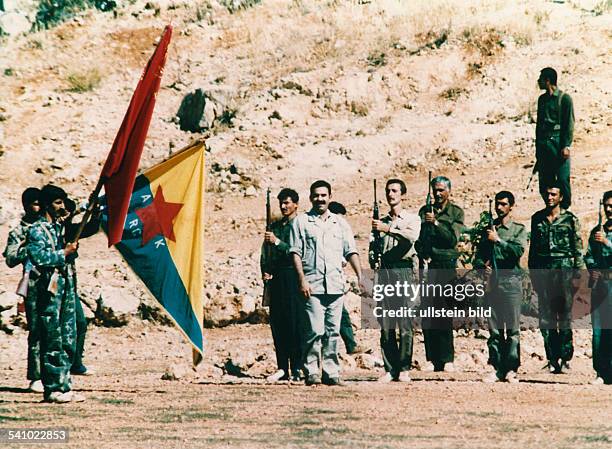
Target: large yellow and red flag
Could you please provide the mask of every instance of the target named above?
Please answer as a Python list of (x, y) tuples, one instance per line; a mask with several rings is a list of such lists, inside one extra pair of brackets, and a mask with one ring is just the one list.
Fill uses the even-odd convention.
[[(117, 248), (130, 266), (192, 344), (194, 366), (201, 360), (203, 349), (203, 304), (202, 300), (203, 280), (202, 248), (203, 238), (203, 214), (205, 179), (205, 144), (200, 141), (192, 144), (165, 161), (147, 170), (136, 178), (128, 206), (127, 215)], [(101, 224), (108, 234), (109, 216), (105, 209)]]

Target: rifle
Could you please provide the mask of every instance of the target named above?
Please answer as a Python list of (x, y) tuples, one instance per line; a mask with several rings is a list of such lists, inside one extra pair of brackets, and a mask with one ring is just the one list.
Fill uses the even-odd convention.
[[(369, 254), (370, 265), (372, 269), (377, 270), (381, 268), (382, 258), (382, 241), (380, 231), (375, 231), (373, 230), (371, 234), (372, 238), (370, 251)], [(372, 218), (379, 221), (380, 217), (379, 205), (377, 198), (376, 178), (373, 181), (374, 194), (374, 198)]]
[(531, 183), (535, 174), (539, 171), (539, 161), (536, 159), (532, 172), (525, 190), (528, 191), (529, 191)]
[[(594, 257), (595, 261), (600, 268), (604, 268), (604, 264), (602, 262), (602, 244), (595, 244), (593, 247)], [(603, 212), (602, 214), (603, 206), (603, 199), (600, 199), (599, 203), (598, 212), (598, 225), (597, 225), (599, 232), (603, 232)], [(592, 289), (595, 287), (596, 282), (592, 282), (590, 278), (589, 279), (588, 287)]]
[[(421, 282), (427, 282), (429, 265), (432, 255), (432, 238), (433, 230), (432, 226), (427, 223), (423, 223), (423, 228), (421, 233), (422, 237), (419, 240), (419, 273)], [(432, 197), (432, 189), (431, 185), (432, 179), (432, 171), (428, 171), (428, 192), (426, 198), (426, 207), (429, 207), (429, 212), (434, 212)]]
[[(272, 219), (270, 197), (271, 192), (269, 187), (266, 193), (266, 232), (271, 231), (271, 225)], [(265, 306), (269, 306), (271, 299), (271, 291), (268, 280), (264, 280), (264, 287), (262, 305)], [(269, 244), (264, 244), (264, 256), (266, 263), (270, 263), (271, 253), (271, 248)]]
[[(492, 289), (495, 279), (497, 279), (497, 263), (495, 253), (495, 243), (491, 241), (491, 246), (490, 261), (493, 272), (491, 276), (488, 281), (487, 288), (489, 291)], [(494, 222), (492, 210), (492, 204), (493, 200), (489, 197), (489, 204), (488, 217), (489, 215), (488, 229), (494, 230)]]

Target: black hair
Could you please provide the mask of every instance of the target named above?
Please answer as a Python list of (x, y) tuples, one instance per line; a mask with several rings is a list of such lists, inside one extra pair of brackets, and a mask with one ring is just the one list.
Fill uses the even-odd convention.
[(344, 205), (338, 202), (334, 201), (331, 201), (328, 206), (328, 210), (332, 213), (342, 215), (346, 215), (347, 211)]
[(542, 80), (549, 80), (552, 85), (557, 85), (557, 74), (556, 70), (550, 67), (547, 67), (541, 70), (541, 76)]
[(328, 193), (331, 197), (332, 190), (331, 192), (331, 185), (326, 181), (322, 180), (318, 180), (311, 184), (310, 189), (310, 195), (314, 194), (314, 190), (318, 188), (323, 187), (327, 188), (328, 192)]
[(277, 196), (277, 200), (282, 201), (286, 199), (286, 198), (290, 198), (293, 202), (297, 204), (299, 201), (299, 197), (298, 193), (294, 190), (289, 188), (283, 188), (279, 193)]
[(603, 196), (603, 202), (605, 203), (608, 199), (612, 198), (612, 190), (608, 190), (610, 191), (606, 191)]
[(513, 194), (509, 191), (499, 191), (495, 196), (495, 200), (508, 199), (509, 203), (510, 206), (514, 206), (515, 202), (515, 198)]

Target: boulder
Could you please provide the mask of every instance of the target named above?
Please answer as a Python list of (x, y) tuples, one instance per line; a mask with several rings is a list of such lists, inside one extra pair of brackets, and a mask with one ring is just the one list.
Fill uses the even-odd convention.
[(203, 121), (205, 104), (205, 95), (202, 89), (196, 89), (195, 91), (188, 94), (184, 97), (177, 113), (180, 129), (184, 131), (199, 132), (210, 127), (211, 123), (207, 123)]
[(97, 323), (110, 327), (119, 327), (127, 324), (138, 312), (140, 301), (129, 293), (119, 288), (107, 286), (101, 289), (99, 297), (96, 302), (97, 305), (95, 315)]
[(0, 294), (0, 311), (6, 310), (16, 306), (20, 299), (20, 296), (15, 293), (11, 291), (6, 291), (1, 293)]
[(187, 94), (183, 99), (177, 113), (180, 129), (184, 131), (195, 132), (201, 132), (213, 128), (216, 122), (221, 121), (231, 121), (233, 116), (227, 116), (226, 112), (231, 101), (231, 94), (223, 90), (214, 90), (207, 92), (199, 88), (194, 91)]
[(26, 16), (20, 13), (16, 12), (7, 12), (0, 15), (0, 32), (9, 35), (16, 35), (26, 33), (30, 31), (32, 25)]

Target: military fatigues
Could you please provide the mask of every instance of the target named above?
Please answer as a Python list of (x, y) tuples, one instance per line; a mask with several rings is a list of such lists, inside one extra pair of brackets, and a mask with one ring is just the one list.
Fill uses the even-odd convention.
[[(423, 252), (426, 245), (425, 240), (429, 240), (431, 247), (430, 261), (428, 265), (428, 277), (427, 282), (431, 284), (444, 284), (452, 280), (456, 275), (456, 264), (459, 253), (455, 248), (460, 234), (464, 226), (464, 211), (458, 206), (450, 202), (441, 210), (434, 209), (435, 217), (438, 222), (437, 226), (423, 222), (420, 230), (418, 250), (421, 258), (425, 256)], [(429, 318), (423, 320), (423, 330), (427, 360), (433, 363), (436, 369), (442, 369), (444, 364), (454, 362), (454, 352), (452, 322), (452, 318)], [(432, 306), (439, 309), (447, 306), (446, 298), (441, 297), (427, 297), (422, 299), (422, 307), (428, 307)], [(431, 210), (429, 206), (423, 206), (419, 211), (419, 216), (424, 220), (425, 213)]]
[(570, 96), (556, 88), (553, 94), (543, 93), (538, 100), (538, 105), (536, 131), (536, 157), (539, 175), (539, 188), (541, 195), (545, 198), (547, 186), (556, 181), (560, 184), (563, 197), (561, 207), (567, 209), (571, 204), (570, 171), (570, 159), (562, 159), (561, 154), (561, 149), (571, 146), (573, 140), (574, 120), (574, 113), (572, 100)]
[[(75, 301), (76, 325), (76, 345), (74, 357), (72, 364), (72, 369), (79, 371), (84, 369), (83, 361), (84, 347), (87, 329), (87, 322), (80, 299), (79, 299), (77, 278), (76, 265), (76, 260), (78, 257), (78, 251), (69, 256), (66, 260), (69, 275), (71, 275), (73, 279)], [(99, 229), (100, 223), (99, 217), (92, 217), (92, 219), (85, 225), (81, 234), (80, 239), (87, 238), (97, 233)], [(66, 223), (64, 232), (64, 236), (65, 243), (73, 241), (80, 224)]]
[[(412, 214), (405, 210), (401, 210), (398, 216), (387, 215), (380, 220), (391, 227), (389, 233), (381, 233), (382, 242), (371, 241), (370, 255), (376, 254), (372, 249), (373, 245), (381, 244), (381, 267), (377, 274), (376, 283), (384, 285), (388, 284), (393, 285), (397, 282), (410, 284), (415, 283), (413, 272), (413, 246), (419, 235), (420, 225), (420, 219), (418, 215)], [(400, 372), (407, 371), (411, 368), (413, 349), (413, 330), (410, 318), (395, 318), (383, 317), (378, 320), (381, 327), (380, 342), (385, 370), (397, 379)], [(410, 307), (415, 305), (407, 297), (384, 297), (381, 306), (386, 310), (397, 310), (403, 306)], [(375, 261), (370, 259), (370, 266), (374, 267)], [(399, 333), (396, 337), (396, 327)]]
[[(594, 241), (594, 233), (599, 230), (597, 226), (591, 231), (588, 248), (585, 258), (585, 263), (590, 270), (596, 270), (601, 272), (599, 280), (592, 286), (591, 301), (591, 315), (593, 331), (592, 342), (593, 367), (599, 377), (603, 379), (605, 383), (612, 384), (612, 246), (607, 246)], [(612, 242), (612, 226), (605, 230), (607, 240)]]
[(27, 380), (34, 381), (40, 380), (40, 360), (39, 343), (40, 337), (36, 309), (35, 274), (31, 272), (31, 262), (28, 262), (26, 243), (27, 233), (32, 223), (21, 220), (20, 224), (9, 232), (7, 244), (3, 254), (6, 260), (7, 265), (12, 268), (20, 264), (24, 266), (24, 273), (26, 269), (30, 270), (27, 298), (25, 298), (25, 307), (28, 330)]
[[(262, 273), (266, 272), (273, 276), (268, 285), (271, 290), (270, 311), (270, 322), (275, 349), (278, 369), (284, 370), (288, 378), (290, 368), (293, 376), (299, 376), (302, 363), (302, 347), (301, 336), (302, 316), (301, 299), (299, 295), (297, 274), (294, 267), (289, 249), (289, 236), (292, 220), (286, 222), (281, 220), (271, 224), (271, 230), (280, 241), (278, 245), (270, 245), (263, 243), (260, 264)], [(268, 254), (266, 247), (270, 250)]]
[(76, 329), (75, 322), (75, 300), (73, 278), (67, 274), (60, 224), (50, 223), (43, 217), (33, 224), (28, 230), (27, 243), (27, 252), (34, 265), (41, 274), (34, 284), (37, 298), (37, 311), (40, 334), (41, 377), (47, 399), (52, 392), (67, 392), (71, 389), (69, 372), (75, 352)]
[(550, 223), (547, 217), (547, 211), (544, 209), (535, 213), (531, 218), (531, 238), (529, 252), (529, 268), (533, 286), (538, 295), (539, 317), (540, 327), (548, 360), (555, 368), (561, 362), (570, 360), (573, 355), (573, 348), (571, 322), (571, 315), (573, 303), (573, 293), (572, 280), (576, 270), (585, 268), (582, 253), (582, 241), (580, 235), (580, 226), (577, 217), (569, 211), (562, 209), (560, 214)]
[(488, 363), (494, 367), (500, 379), (505, 378), (507, 373), (511, 371), (516, 372), (520, 364), (520, 315), (522, 299), (522, 274), (520, 268), (520, 259), (526, 249), (527, 241), (527, 232), (525, 226), (510, 220), (506, 225), (498, 222), (495, 225), (500, 241), (492, 245), (485, 232), (477, 249), (474, 268), (484, 268), (486, 263), (492, 266), (492, 249), (494, 253), (497, 273), (493, 272), (486, 297), (487, 304), (491, 309), (491, 316), (488, 321), (490, 336), (488, 340), (489, 358)]
[(322, 217), (312, 210), (293, 219), (290, 235), (290, 252), (298, 255), (301, 259), (305, 277), (311, 288), (311, 298), (302, 300), (306, 316), (306, 326), (304, 338), (304, 369), (307, 376), (318, 376), (321, 369), (323, 373), (323, 381), (339, 378), (338, 343), (345, 281), (342, 263), (357, 252), (353, 234), (349, 225), (341, 216), (328, 212), (326, 217)]

